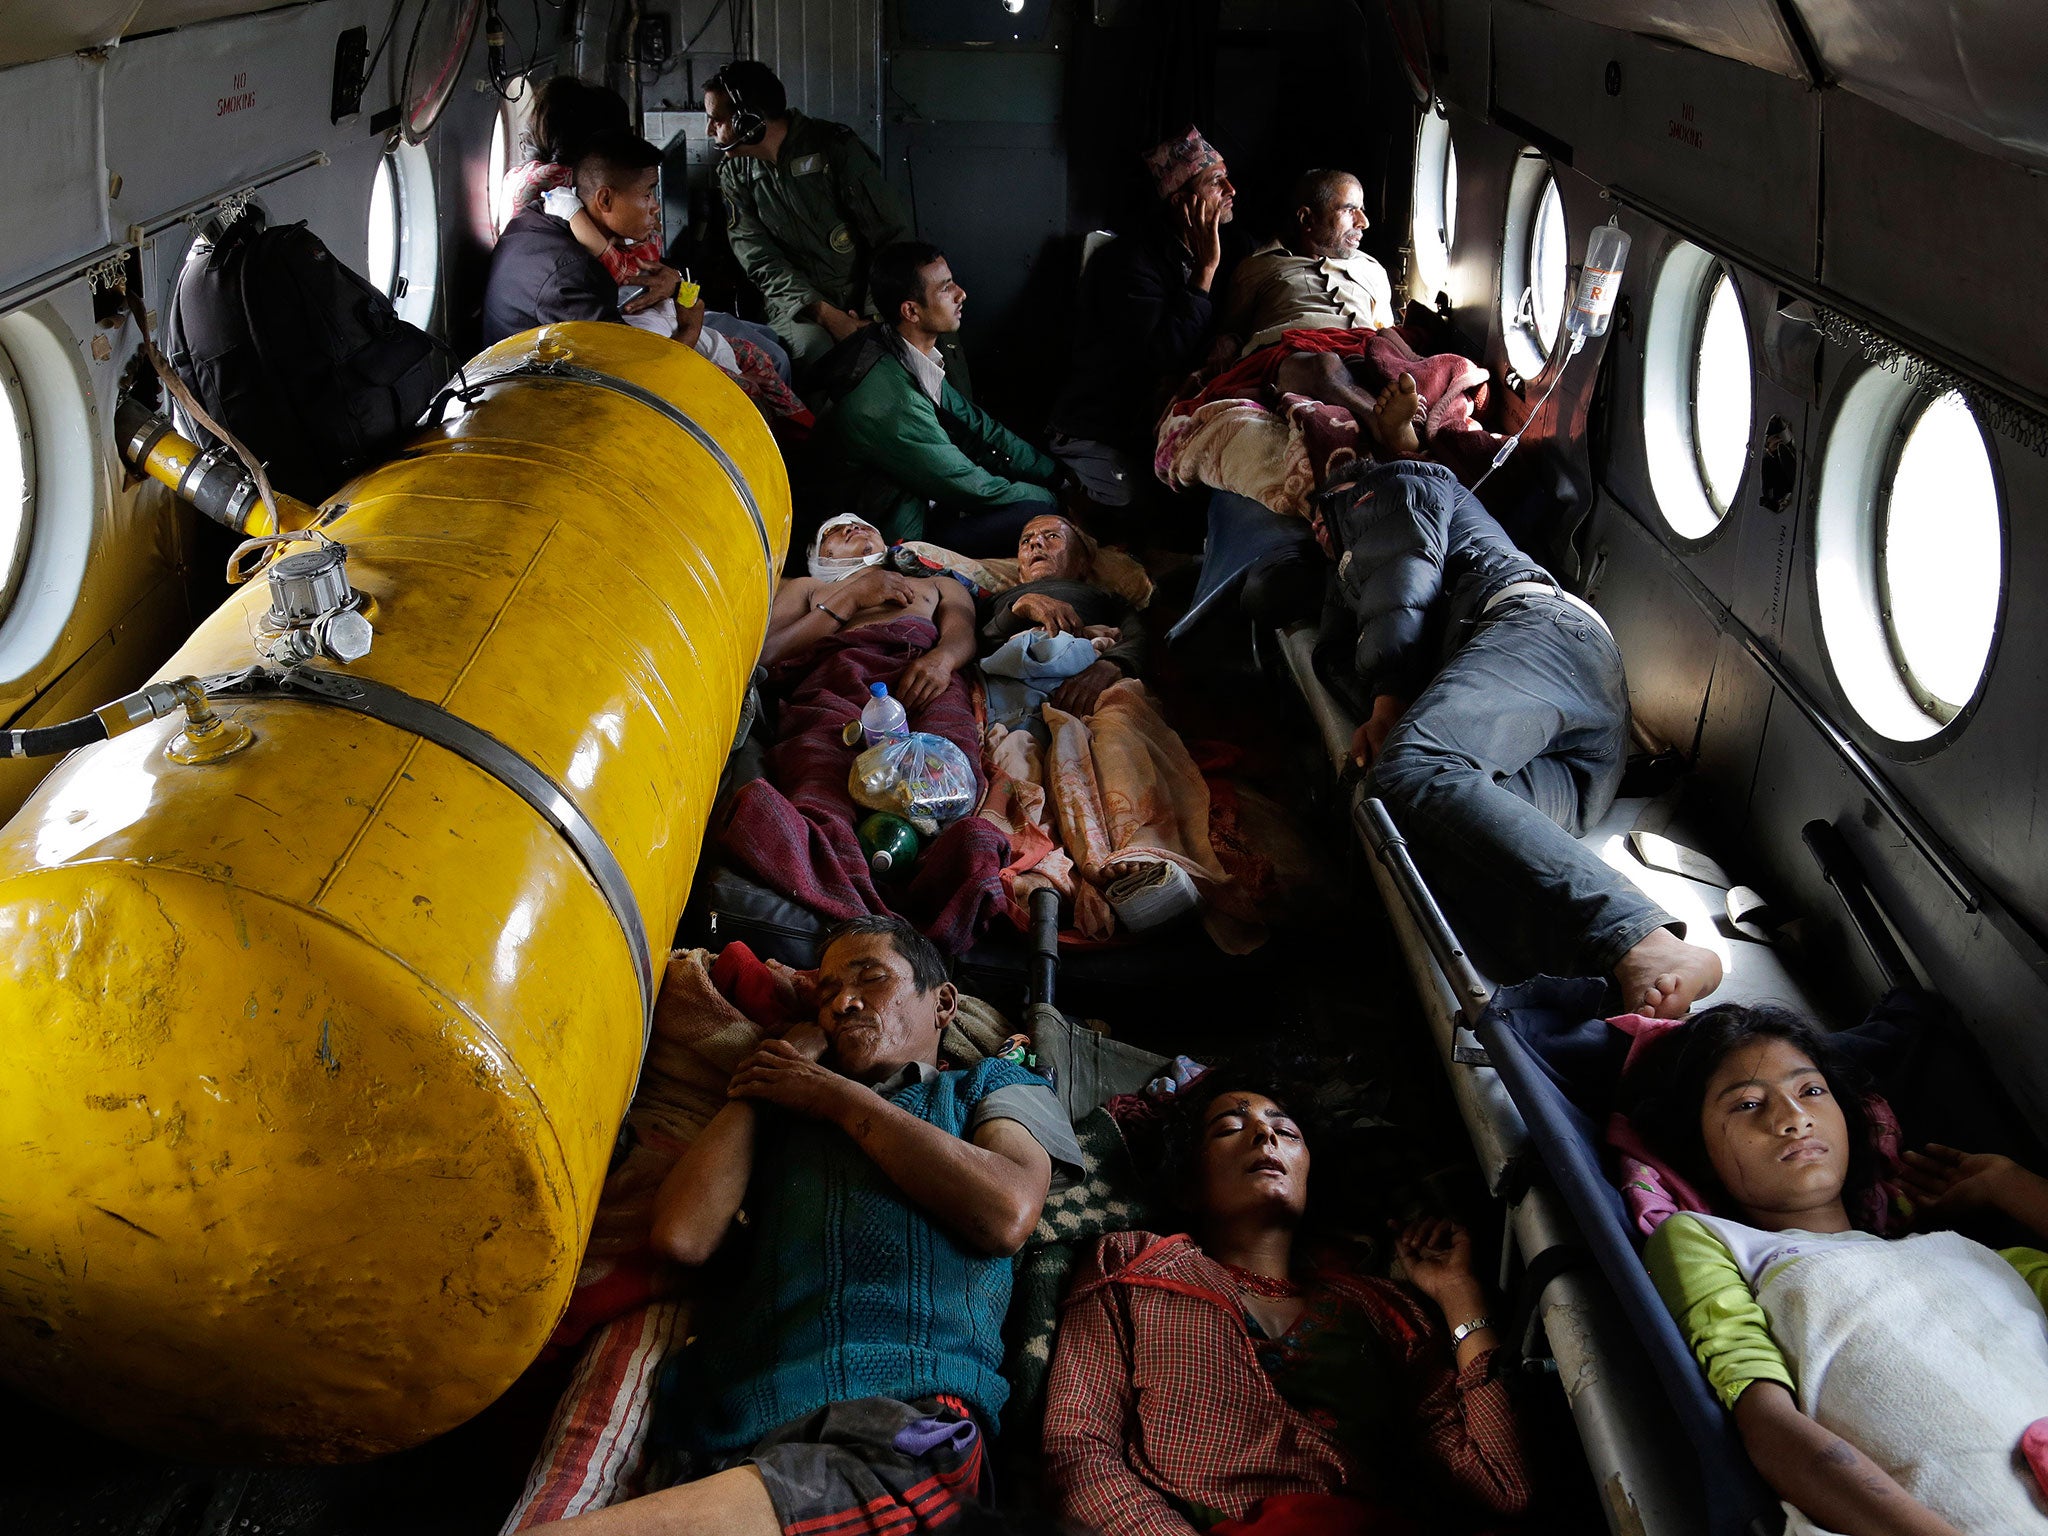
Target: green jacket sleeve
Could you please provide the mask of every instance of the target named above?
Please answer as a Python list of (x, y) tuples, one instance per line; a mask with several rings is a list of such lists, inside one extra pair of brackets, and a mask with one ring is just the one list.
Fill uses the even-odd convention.
[(717, 180), (728, 211), (727, 242), (744, 273), (760, 292), (771, 321), (795, 319), (799, 312), (824, 297), (801, 276), (780, 245), (760, 222), (752, 192), (740, 178), (721, 174)]
[(987, 453), (1014, 472), (1014, 477), (1048, 488), (1059, 477), (1061, 466), (1057, 461), (1014, 434), (964, 396), (949, 381), (942, 392), (942, 403), (947, 412), (966, 427)]
[(1797, 1388), (1783, 1354), (1771, 1336), (1764, 1313), (1727, 1248), (1703, 1224), (1683, 1213), (1671, 1216), (1651, 1235), (1642, 1255), (1658, 1291), (1723, 1405), (1731, 1410), (1744, 1390), (1756, 1381), (1774, 1381), (1796, 1393)]
[[(918, 496), (957, 508), (987, 508), (1039, 501), (1051, 509), (1056, 503), (1051, 492), (1038, 485), (1005, 478), (977, 464), (952, 441), (930, 403), (899, 364), (885, 359), (835, 408), (835, 432), (850, 454)], [(944, 395), (955, 410), (966, 405), (950, 387)], [(1018, 440), (1011, 439), (1035, 460), (1043, 457)], [(901, 377), (902, 387), (897, 388), (891, 374)]]

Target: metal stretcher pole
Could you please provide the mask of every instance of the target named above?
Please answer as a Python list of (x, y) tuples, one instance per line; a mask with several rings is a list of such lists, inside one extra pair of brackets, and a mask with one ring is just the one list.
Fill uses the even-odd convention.
[(1366, 797), (1356, 811), (1360, 828), (1375, 855), (1387, 870), (1455, 997), (1467, 1025), (1476, 1026), (1487, 1010), (1493, 992), (1469, 958), (1416, 867), (1407, 845), (1381, 800)]
[(1914, 985), (1916, 977), (1907, 958), (1871, 893), (1863, 866), (1838, 829), (1826, 820), (1816, 819), (1804, 825), (1801, 836), (1818, 863), (1825, 880), (1835, 889), (1888, 988)]
[(1059, 898), (1057, 892), (1049, 888), (1038, 888), (1030, 894), (1029, 904), (1031, 953), (1027, 963), (1026, 986), (1027, 1007), (1054, 1005), (1058, 966), (1058, 924)]

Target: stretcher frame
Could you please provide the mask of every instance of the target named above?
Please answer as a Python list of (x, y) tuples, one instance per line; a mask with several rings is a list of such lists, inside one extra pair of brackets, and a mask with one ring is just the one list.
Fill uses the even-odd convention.
[(1356, 721), (1316, 678), (1313, 665), (1314, 624), (1300, 623), (1275, 634), (1277, 651), (1306, 705), (1346, 794), (1346, 806), (1424, 1010), (1488, 1189), (1505, 1207), (1503, 1290), (1513, 1257), (1541, 1283), (1531, 1309), (1549, 1344), (1609, 1529), (1616, 1536), (1771, 1536), (1781, 1527), (1781, 1507), (1759, 1479), (1656, 1294), (1620, 1220), (1619, 1198), (1604, 1212), (1585, 1199), (1587, 1170), (1610, 1195), (1596, 1152), (1569, 1121), (1570, 1107), (1491, 1007), (1497, 990), (1471, 960), (1423, 881), (1384, 808), (1346, 768)]

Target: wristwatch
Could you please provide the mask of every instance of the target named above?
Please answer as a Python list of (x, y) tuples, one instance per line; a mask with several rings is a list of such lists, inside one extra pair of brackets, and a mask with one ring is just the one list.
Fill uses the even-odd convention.
[(1484, 1315), (1459, 1324), (1452, 1328), (1451, 1337), (1454, 1349), (1461, 1344), (1470, 1335), (1476, 1332), (1493, 1328), (1492, 1320)]

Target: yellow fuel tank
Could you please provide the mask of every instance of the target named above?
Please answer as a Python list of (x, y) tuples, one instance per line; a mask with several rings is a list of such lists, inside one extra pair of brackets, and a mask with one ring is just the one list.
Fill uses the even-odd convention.
[[(175, 719), (79, 751), (54, 771), (0, 837), (0, 1378), (66, 1412), (140, 1445), (216, 1459), (340, 1460), (400, 1449), (454, 1426), (492, 1401), (535, 1356), (566, 1303), (641, 1053), (645, 1012), (638, 946), (660, 966), (680, 917), (789, 536), (788, 487), (779, 453), (752, 404), (690, 350), (619, 325), (562, 325), (512, 338), (469, 365), (470, 406), (343, 492), (330, 524), (376, 627), (373, 651), (345, 671), (440, 708), (535, 768), (614, 856), (613, 900), (569, 839), (499, 772), (409, 729), (326, 703), (276, 697), (220, 703), (256, 740), (225, 761), (184, 767), (165, 757)], [(206, 620), (159, 677), (246, 669), (267, 596), (259, 579)]]

